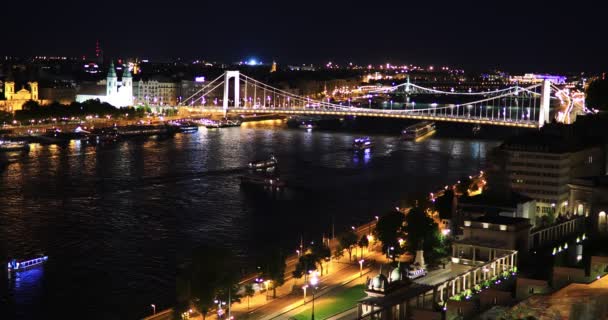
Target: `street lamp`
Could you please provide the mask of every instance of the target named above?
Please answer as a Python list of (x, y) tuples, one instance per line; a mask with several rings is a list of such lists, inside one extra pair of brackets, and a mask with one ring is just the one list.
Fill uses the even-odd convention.
[(150, 305), (153, 310), (153, 316), (156, 312), (156, 308), (155, 304), (152, 304)]
[(219, 318), (220, 318), (224, 315), (225, 311), (222, 309), (222, 305), (225, 306), (226, 304), (226, 302), (225, 301), (217, 300), (218, 299), (214, 300), (214, 303), (218, 305), (218, 311), (217, 309), (218, 317)]
[(303, 298), (305, 303), (306, 294), (306, 291), (308, 287), (308, 285), (306, 285), (302, 286), (302, 287), (304, 295)]
[(312, 307), (311, 320), (314, 320), (314, 308), (315, 294), (315, 290), (317, 287), (319, 280), (317, 277), (316, 271), (311, 278), (310, 281), (310, 283), (312, 287)]
[(360, 270), (360, 278), (362, 275), (362, 268), (364, 261), (364, 259), (360, 259), (362, 260), (359, 260)]

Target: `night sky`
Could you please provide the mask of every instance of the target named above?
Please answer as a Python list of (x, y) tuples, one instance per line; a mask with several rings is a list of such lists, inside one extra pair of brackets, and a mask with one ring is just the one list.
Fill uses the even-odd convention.
[(124, 57), (135, 56), (155, 58), (173, 57), (202, 58), (214, 61), (231, 62), (254, 56), (266, 61), (274, 59), (280, 63), (318, 63), (330, 61), (361, 63), (383, 63), (448, 64), (469, 69), (498, 68), (516, 72), (527, 71), (603, 71), (608, 69), (608, 29), (605, 12), (598, 1), (569, 1), (566, 6), (554, 1), (471, 1), (369, 1), (314, 0), (300, 1), (235, 1), (223, 0), (211, 1), (72, 1), (57, 0), (53, 1), (14, 1), (3, 5), (2, 20), (4, 38), (0, 44), (0, 55), (92, 55), (96, 38), (100, 41), (106, 57)]

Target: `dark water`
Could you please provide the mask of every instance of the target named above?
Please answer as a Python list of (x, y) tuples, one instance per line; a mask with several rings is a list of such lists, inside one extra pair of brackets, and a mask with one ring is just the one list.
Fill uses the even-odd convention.
[[(75, 142), (65, 147), (33, 145), (29, 153), (8, 155), (17, 161), (0, 175), (0, 260), (43, 253), (51, 257), (45, 266), (1, 282), (0, 318), (15, 319), (46, 318), (51, 315), (96, 319), (134, 319), (150, 313), (150, 304), (155, 303), (158, 310), (170, 306), (174, 299), (174, 280), (177, 261), (197, 244), (208, 243), (234, 251), (244, 265), (263, 250), (265, 244), (273, 242), (295, 250), (301, 236), (308, 240), (330, 233), (333, 218), (337, 232), (348, 226), (368, 221), (405, 201), (477, 171), (483, 167), (486, 153), (496, 142), (431, 138), (418, 143), (401, 141), (396, 135), (372, 136), (377, 146), (370, 154), (355, 156), (348, 150), (355, 135), (350, 133), (294, 130), (272, 123), (209, 131), (203, 128), (196, 134), (179, 134), (172, 138), (125, 141), (111, 147), (92, 147)], [(282, 192), (274, 193), (240, 188), (239, 178), (245, 164), (253, 159), (267, 157), (270, 152), (278, 156), (281, 175), (291, 186)], [(8, 278), (3, 268), (2, 277)]]

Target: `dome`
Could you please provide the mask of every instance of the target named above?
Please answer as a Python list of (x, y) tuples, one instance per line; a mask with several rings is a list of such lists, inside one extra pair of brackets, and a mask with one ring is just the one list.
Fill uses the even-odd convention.
[(369, 289), (375, 291), (384, 291), (387, 286), (388, 286), (388, 281), (386, 277), (380, 273), (370, 281), (368, 288)]
[(399, 262), (396, 268), (393, 269), (390, 275), (390, 282), (401, 281), (402, 279), (402, 272), (400, 264), (400, 262)]

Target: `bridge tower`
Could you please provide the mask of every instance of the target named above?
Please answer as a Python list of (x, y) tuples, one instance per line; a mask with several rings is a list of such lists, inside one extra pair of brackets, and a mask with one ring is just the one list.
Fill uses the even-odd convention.
[(550, 109), (551, 85), (551, 81), (546, 78), (543, 82), (541, 94), (541, 100), (539, 114), (539, 129), (545, 124), (550, 123), (550, 117), (549, 113)]
[(237, 108), (239, 107), (240, 95), (240, 75), (239, 71), (225, 71), (224, 87), (223, 108), (224, 117), (227, 116), (230, 93), (230, 80), (234, 78), (234, 107)]
[(406, 83), (405, 87), (405, 91), (406, 95), (410, 92), (411, 88), (410, 87), (410, 77), (408, 74)]

